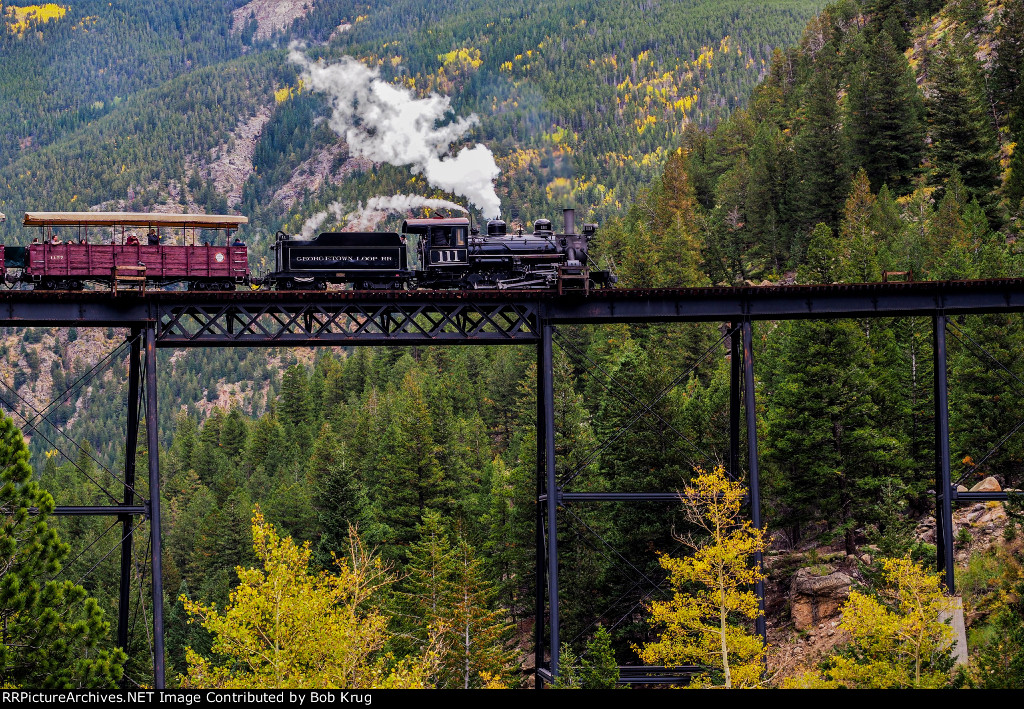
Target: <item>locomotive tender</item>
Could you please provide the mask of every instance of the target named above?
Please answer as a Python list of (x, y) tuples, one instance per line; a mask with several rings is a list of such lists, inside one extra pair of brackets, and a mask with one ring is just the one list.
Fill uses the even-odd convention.
[[(9, 285), (26, 284), (45, 290), (82, 290), (88, 281), (111, 289), (182, 284), (192, 290), (234, 290), (238, 285), (294, 290), (326, 290), (329, 284), (348, 285), (359, 290), (423, 288), (436, 289), (574, 289), (588, 291), (591, 286), (610, 286), (617, 280), (610, 272), (589, 270), (588, 248), (597, 228), (589, 223), (577, 234), (573, 210), (566, 209), (564, 232), (555, 234), (548, 219), (536, 220), (532, 234), (508, 234), (504, 221), (491, 220), (482, 236), (465, 217), (406, 219), (400, 232), (326, 232), (306, 241), (279, 232), (275, 244), (275, 270), (267, 275), (254, 276), (248, 266), (247, 246), (229, 235), (248, 220), (240, 216), (78, 212), (56, 213), (26, 213), (24, 225), (42, 227), (44, 237), (25, 247), (0, 247), (0, 278)], [(225, 244), (197, 244), (197, 230), (224, 230)], [(89, 243), (85, 236), (89, 227), (111, 227), (109, 243)], [(183, 245), (162, 244), (162, 231), (181, 230)], [(132, 228), (149, 229), (143, 244)], [(69, 228), (78, 239), (62, 240)]]

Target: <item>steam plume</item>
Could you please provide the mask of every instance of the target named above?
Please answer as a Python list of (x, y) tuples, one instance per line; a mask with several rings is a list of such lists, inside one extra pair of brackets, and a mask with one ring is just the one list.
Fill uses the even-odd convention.
[(329, 216), (334, 215), (335, 221), (340, 222), (345, 218), (343, 211), (344, 208), (341, 202), (332, 202), (326, 209), (313, 215), (305, 221), (301, 229), (301, 238), (305, 240), (310, 239), (326, 220)]
[(331, 97), (332, 115), (328, 125), (348, 142), (351, 154), (399, 166), (408, 165), (414, 174), (422, 174), (431, 185), (465, 197), (482, 211), (487, 219), (500, 215), (500, 201), (496, 194), (493, 182), (500, 172), (489, 149), (481, 143), (450, 155), (450, 145), (466, 134), (480, 119), (474, 114), (449, 120), (450, 99), (436, 94), (418, 100), (407, 88), (389, 84), (379, 78), (379, 71), (365, 66), (351, 57), (343, 57), (339, 63), (328, 65), (311, 61), (293, 46), (289, 59), (303, 68), (302, 78), (314, 90), (323, 91)]
[(437, 209), (451, 209), (463, 212), (467, 211), (463, 206), (446, 200), (426, 198), (414, 195), (396, 195), (388, 197), (374, 197), (369, 199), (365, 207), (360, 206), (358, 210), (349, 214), (347, 228), (358, 231), (374, 228), (383, 213), (390, 211), (404, 211), (415, 208), (427, 207)]

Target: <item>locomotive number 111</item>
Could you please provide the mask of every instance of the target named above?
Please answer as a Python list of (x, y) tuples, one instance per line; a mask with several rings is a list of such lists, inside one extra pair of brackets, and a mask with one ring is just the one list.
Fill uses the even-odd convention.
[(466, 263), (467, 257), (467, 249), (445, 249), (441, 250), (431, 250), (431, 264)]

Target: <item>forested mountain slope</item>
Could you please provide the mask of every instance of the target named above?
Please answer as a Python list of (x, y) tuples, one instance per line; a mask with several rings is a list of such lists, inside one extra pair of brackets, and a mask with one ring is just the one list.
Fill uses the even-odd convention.
[[(451, 95), (455, 114), (479, 111), (483, 122), (469, 137), (489, 143), (505, 169), (498, 190), (513, 218), (546, 213), (570, 196), (603, 219), (600, 245), (626, 286), (680, 286), (771, 281), (835, 283), (877, 280), (888, 270), (921, 279), (1020, 275), (1023, 10), (1020, 3), (973, 0), (844, 0), (828, 8), (779, 45), (752, 29), (807, 10), (803, 4), (772, 3), (754, 12), (741, 3), (527, 3), (505, 20), (489, 3), (395, 3), (385, 7), (319, 2), (284, 33), (262, 38), (255, 17), (243, 22), (232, 57), (135, 94), (95, 120), (22, 151), (0, 171), (24, 200), (29, 182), (58, 185), (56, 209), (81, 192), (91, 203), (233, 205), (224, 166), (232, 155), (250, 156), (252, 172), (240, 174), (236, 204), (262, 228), (293, 227), (334, 199), (350, 204), (376, 194), (428, 190), (401, 168), (365, 169), (331, 134), (322, 97), (304, 88), (273, 39), (304, 38), (311, 56), (358, 55), (398, 82)], [(321, 569), (346, 552), (350, 523), (404, 576), (386, 605), (395, 635), (386, 649), (400, 656), (429, 643), (425, 609), (433, 591), (454, 588), (492, 614), (472, 631), (500, 648), (514, 635), (529, 642), (534, 588), (536, 363), (532, 349), (466, 347), (303, 352), (274, 359), (256, 351), (231, 360), (195, 351), (161, 362), (161, 429), (170, 666), (185, 672), (185, 646), (208, 652), (211, 637), (185, 620), (181, 596), (222, 604), (237, 580), (235, 566), (254, 563), (249, 524), (255, 502), (278, 529), (310, 544)], [(867, 585), (879, 576), (878, 557), (909, 555), (930, 563), (936, 551), (924, 533), (935, 505), (930, 320), (757, 322), (754, 349), (764, 503), (773, 555), (769, 626), (775, 643), (796, 642), (786, 609), (790, 577), (800, 563), (822, 572), (836, 558)], [(729, 365), (723, 332), (714, 325), (560, 327), (554, 377), (559, 474), (567, 490), (636, 492), (679, 489), (698, 467), (711, 468), (728, 458)], [(674, 504), (566, 504), (559, 518), (563, 639), (580, 650), (601, 624), (612, 633), (615, 660), (636, 663), (635, 647), (653, 637), (645, 603), (663, 596), (665, 575), (656, 554), (680, 552), (677, 534), (691, 531)], [(1023, 488), (1024, 444), (1014, 428), (1024, 407), (1024, 324), (1019, 316), (970, 316), (951, 321), (949, 331), (951, 448), (959, 483), (991, 475), (1004, 487)], [(957, 549), (992, 547), (961, 573), (977, 662), (1024, 654), (1019, 615), (1021, 548), (1016, 523), (1006, 524), (1001, 541), (960, 514)], [(82, 517), (61, 524), (76, 553), (70, 572), (90, 574), (90, 591), (114, 611), (116, 563), (101, 562), (103, 522)], [(39, 474), (61, 503), (110, 503), (94, 482), (96, 463), (83, 453), (73, 466), (51, 454)], [(60, 352), (80, 352), (76, 337), (29, 334), (55, 354), (35, 358), (15, 340), (4, 343), (7, 360), (67, 382)], [(91, 394), (90, 436), (122, 412), (125, 391), (114, 380), (106, 395)], [(116, 176), (90, 176), (82, 155), (97, 155), (96, 140), (109, 143)], [(177, 118), (184, 94), (198, 98), (202, 131)], [(198, 408), (221, 400), (225, 382), (255, 379), (225, 408)], [(164, 154), (116, 135), (122, 129), (157, 141), (165, 121)], [(145, 676), (145, 636), (135, 631), (132, 674)], [(243, 150), (238, 135), (263, 120), (256, 142)], [(994, 675), (975, 663), (971, 681), (994, 687)], [(450, 657), (435, 679), (442, 686), (456, 686)], [(106, 462), (121, 454), (110, 440), (97, 442)], [(435, 606), (433, 618), (454, 618), (455, 602)], [(1024, 679), (1006, 670), (1000, 680), (1019, 687)], [(741, 88), (764, 76), (746, 103)]]
[[(244, 156), (256, 171), (240, 208), (271, 234), (295, 201), (270, 204), (303, 160), (340, 142), (332, 133), (314, 130), (312, 120), (323, 113), (323, 101), (274, 93), (297, 85), (296, 70), (276, 48), (298, 39), (314, 45), (314, 54), (329, 58), (347, 54), (382, 67), (385, 77), (400, 79), (420, 93), (435, 91), (451, 96), (456, 114), (476, 112), (483, 118), (472, 138), (489, 144), (504, 171), (498, 182), (509, 218), (570, 200), (603, 216), (622, 206), (659, 168), (686, 121), (708, 125), (741, 104), (766, 69), (772, 49), (792, 43), (819, 2), (788, 0), (751, 5), (737, 2), (648, 3), (630, 7), (594, 0), (586, 3), (530, 2), (508, 14), (491, 3), (385, 3), (319, 2), (279, 33), (256, 31), (257, 4), (155, 2), (141, 12), (130, 12), (131, 4), (83, 3), (71, 5), (65, 15), (19, 32), (11, 24), (3, 35), (5, 63), (0, 72), (0, 119), (5, 125), (0, 153), (0, 208), (12, 215), (26, 209), (72, 209), (113, 202), (142, 210), (165, 200), (222, 209), (228, 186), (218, 179), (204, 192), (213, 147), (227, 151), (237, 126), (265, 110), (274, 110), (255, 133), (255, 152)], [(371, 182), (359, 168), (338, 178), (319, 202), (340, 197), (351, 203), (393, 190), (424, 189), (403, 170), (386, 170)], [(20, 232), (10, 221), (0, 233), (10, 239)], [(196, 169), (202, 176), (183, 191)]]

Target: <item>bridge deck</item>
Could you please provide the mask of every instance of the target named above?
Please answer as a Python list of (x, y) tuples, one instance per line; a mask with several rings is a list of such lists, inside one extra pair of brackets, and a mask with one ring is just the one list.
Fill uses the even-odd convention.
[(157, 322), (157, 340), (160, 347), (231, 345), (258, 346), (332, 344), (483, 344), (536, 342), (539, 337), (539, 322), (580, 323), (768, 320), (800, 318), (895, 317), (1024, 311), (1024, 279), (671, 289), (603, 289), (584, 294), (559, 295), (544, 291), (251, 291), (215, 292), (149, 291), (144, 294), (132, 293), (0, 290), (0, 326), (140, 326)]

